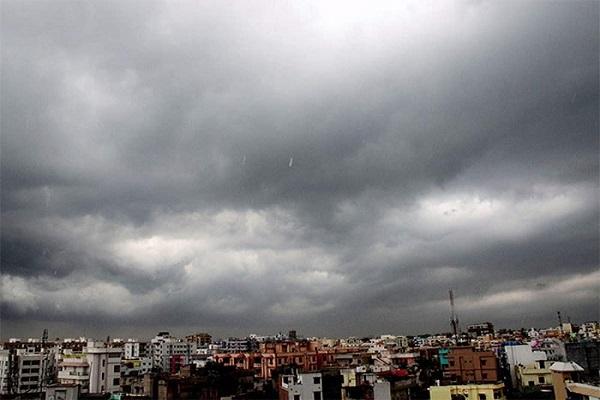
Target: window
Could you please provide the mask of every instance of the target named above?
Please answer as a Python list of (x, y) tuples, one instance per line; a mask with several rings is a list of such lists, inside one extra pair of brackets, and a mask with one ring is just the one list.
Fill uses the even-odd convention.
[(114, 372), (116, 373), (120, 372), (120, 365), (115, 365), (114, 368)]
[(300, 400), (300, 395), (296, 394), (295, 396), (294, 394), (294, 400)]
[(453, 362), (455, 361), (451, 360), (449, 362), (449, 366), (453, 367), (455, 363)]
[(543, 384), (545, 383), (545, 378), (543, 376), (539, 376), (541, 377), (538, 377), (538, 383)]
[(288, 384), (289, 382), (289, 378), (288, 376), (284, 376), (283, 379), (283, 383)]
[(102, 362), (102, 367), (105, 367), (106, 362), (107, 361), (103, 359)]
[(487, 364), (487, 360), (485, 359), (481, 359), (481, 365), (484, 366)]
[(321, 392), (313, 392), (313, 400), (321, 400)]
[(486, 394), (481, 393), (478, 395), (478, 399), (481, 400), (486, 400)]
[(540, 368), (543, 369), (545, 368), (545, 362), (543, 361), (539, 361)]
[(529, 381), (528, 384), (529, 387), (533, 387), (535, 385), (534, 381)]
[(101, 374), (101, 380), (104, 380), (105, 379), (105, 375), (103, 371)]
[(119, 378), (114, 378), (113, 381), (113, 386), (118, 386), (120, 385)]
[(482, 373), (482, 379), (486, 380), (487, 378), (488, 380), (488, 374), (486, 373)]
[(321, 382), (321, 378), (317, 376), (315, 377), (313, 377), (313, 383), (316, 384), (320, 384)]

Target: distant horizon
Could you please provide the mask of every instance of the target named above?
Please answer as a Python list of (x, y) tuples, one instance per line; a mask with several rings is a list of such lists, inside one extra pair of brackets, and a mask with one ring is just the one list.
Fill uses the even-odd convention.
[[(260, 337), (273, 337), (279, 334), (287, 335), (292, 328), (288, 330), (269, 333), (250, 332), (242, 335), (216, 335), (207, 330), (194, 330), (184, 333), (176, 333), (168, 329), (157, 330), (151, 336), (132, 336), (110, 335), (100, 336), (86, 335), (73, 335), (53, 336), (50, 331), (48, 340), (61, 339), (76, 339), (83, 338), (103, 341), (109, 336), (111, 340), (116, 339), (120, 339), (125, 341), (129, 339), (134, 339), (142, 341), (148, 341), (155, 337), (160, 332), (168, 332), (172, 336), (180, 338), (199, 333), (207, 333), (211, 335), (213, 339), (246, 338), (252, 335), (256, 335)], [(392, 332), (378, 333), (374, 333), (366, 335), (346, 335), (342, 336), (336, 335), (316, 335), (306, 334), (296, 330), (299, 339), (306, 339), (312, 337), (334, 339), (339, 339), (352, 337), (361, 338), (373, 338), (385, 335), (416, 337), (427, 335), (431, 336), (438, 335), (452, 335), (451, 330), (446, 331), (424, 332), (417, 334), (411, 334)], [(554, 325), (545, 326), (511, 327), (497, 326), (491, 321), (481, 321), (468, 324), (471, 325), (487, 322), (491, 322), (494, 326), (495, 331), (502, 330), (508, 330), (517, 331), (523, 329), (527, 331), (532, 329), (539, 330), (558, 328), (558, 322)], [(5, 337), (1, 335), (0, 340), (5, 342), (10, 339), (17, 338), (23, 340), (39, 338), (35, 336), (19, 336)], [(600, 322), (596, 319), (588, 319), (569, 323), (577, 326), (591, 322)], [(461, 333), (466, 333), (467, 324), (461, 329)], [(568, 323), (566, 320), (562, 323)]]

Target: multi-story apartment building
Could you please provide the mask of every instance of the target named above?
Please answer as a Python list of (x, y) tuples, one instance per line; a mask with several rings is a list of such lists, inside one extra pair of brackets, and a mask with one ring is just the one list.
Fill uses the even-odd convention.
[(531, 366), (541, 361), (547, 361), (547, 355), (544, 351), (536, 350), (529, 344), (511, 344), (505, 346), (503, 351), (506, 356), (506, 360), (509, 370), (513, 388), (518, 388), (519, 385), (517, 377), (517, 369), (521, 366)]
[(212, 337), (210, 334), (203, 332), (199, 332), (201, 333), (198, 333), (186, 336), (185, 338), (187, 342), (195, 343), (197, 348), (208, 348), (208, 347), (212, 342)]
[(584, 373), (587, 375), (598, 377), (600, 369), (600, 341), (594, 340), (585, 340), (580, 342), (566, 343), (564, 344), (566, 353), (567, 360), (575, 362), (584, 368)]
[(123, 349), (119, 347), (109, 347), (103, 342), (97, 342), (89, 341), (81, 353), (74, 353), (70, 352), (62, 355), (62, 360), (59, 364), (58, 380), (60, 384), (67, 385), (80, 385), (81, 389), (81, 393), (111, 393), (120, 391), (121, 358)]
[(294, 373), (280, 376), (279, 389), (279, 400), (322, 400), (322, 378), (321, 373)]
[(348, 348), (341, 349), (321, 348), (319, 341), (280, 341), (276, 342), (264, 342), (259, 344), (259, 350), (255, 352), (227, 353), (217, 353), (212, 356), (215, 361), (220, 363), (254, 371), (256, 377), (263, 379), (270, 379), (274, 370), (279, 367), (289, 365), (293, 365), (303, 372), (315, 372), (321, 368), (334, 365), (336, 360), (336, 354), (347, 352), (353, 350)]
[(0, 394), (17, 393), (35, 393), (42, 392), (45, 386), (50, 382), (51, 376), (51, 369), (54, 364), (54, 352), (46, 349), (41, 352), (35, 352), (33, 348), (14, 348), (10, 350), (0, 350)]
[(516, 388), (522, 392), (535, 391), (548, 388), (552, 385), (552, 375), (549, 368), (553, 361), (540, 360), (526, 365), (520, 364), (516, 366)]
[(123, 347), (124, 353), (124, 359), (138, 359), (143, 358), (147, 356), (147, 350), (148, 344), (144, 342), (141, 342), (131, 339), (124, 343)]
[(163, 371), (170, 371), (172, 363), (172, 358), (175, 358), (177, 363), (188, 364), (196, 350), (196, 344), (172, 337), (168, 332), (161, 332), (151, 341), (153, 368), (159, 369)]
[(123, 349), (119, 347), (108, 347), (104, 342), (89, 342), (84, 350), (89, 367), (89, 393), (95, 393), (116, 392), (120, 390), (120, 376), (121, 358)]
[(8, 388), (9, 383), (10, 363), (10, 355), (9, 350), (0, 350), (0, 394), (5, 394), (9, 393), (9, 386)]
[(58, 380), (61, 385), (79, 385), (81, 393), (89, 393), (89, 385), (90, 379), (88, 362), (84, 354), (79, 354), (77, 355), (70, 355), (64, 356), (61, 362), (59, 363)]
[(457, 383), (494, 383), (500, 380), (499, 363), (495, 353), (491, 351), (477, 351), (469, 346), (451, 347), (448, 356), (448, 366), (443, 373), (445, 379)]

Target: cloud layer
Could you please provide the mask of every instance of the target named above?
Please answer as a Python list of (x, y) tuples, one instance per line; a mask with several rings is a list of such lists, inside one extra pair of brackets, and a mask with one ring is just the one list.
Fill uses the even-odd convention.
[(506, 327), (553, 324), (557, 309), (577, 320), (598, 319), (599, 260), (598, 65), (599, 27), (597, 2), (431, 2), (383, 2), (367, 7), (357, 2), (256, 3), (190, 2), (5, 2), (2, 7), (1, 139), (2, 205), (2, 335), (35, 335), (40, 326), (50, 326), (58, 334), (152, 334), (155, 329), (170, 328), (178, 333), (205, 328), (219, 335), (298, 329), (301, 333), (339, 335), (448, 330), (447, 289), (455, 288), (462, 323), (490, 320)]

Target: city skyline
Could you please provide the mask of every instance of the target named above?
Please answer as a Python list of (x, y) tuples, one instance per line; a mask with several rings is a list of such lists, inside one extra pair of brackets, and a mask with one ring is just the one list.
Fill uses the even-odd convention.
[(598, 73), (599, 3), (595, 1), (564, 2), (410, 1), (352, 2), (139, 2), (127, 1), (35, 2), (3, 1), (1, 11), (1, 272), (0, 317), (2, 337), (33, 335), (47, 327), (54, 337), (80, 331), (87, 336), (133, 336), (167, 330), (180, 334), (197, 330), (235, 335), (294, 329), (320, 336), (437, 332), (449, 331), (448, 289), (453, 289), (461, 325), (491, 320), (499, 327), (554, 326), (557, 310), (579, 322), (600, 319)]

